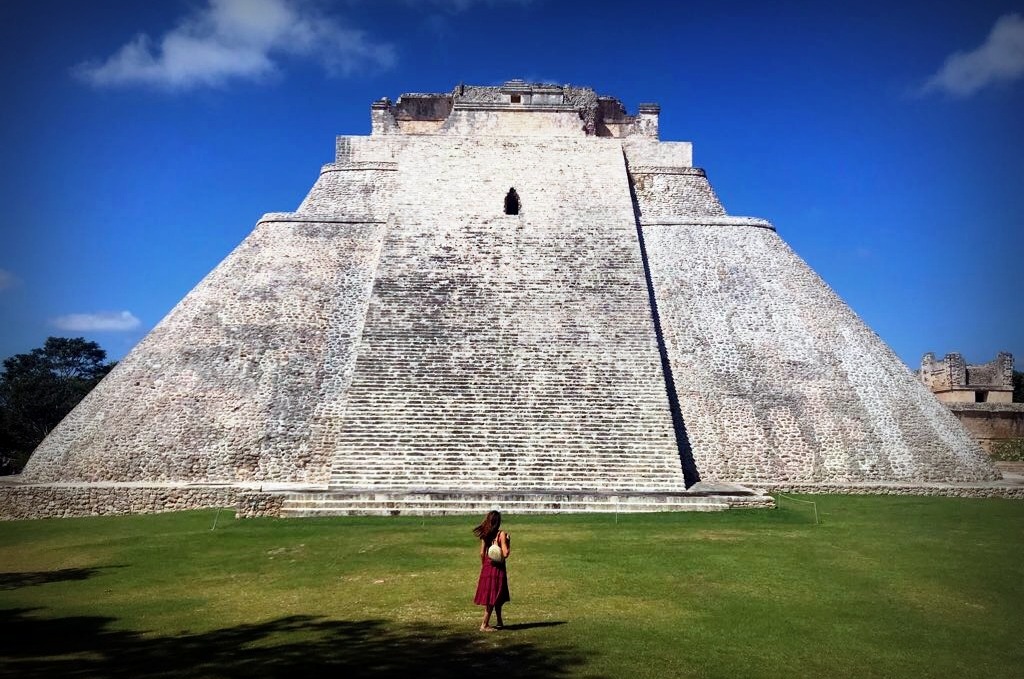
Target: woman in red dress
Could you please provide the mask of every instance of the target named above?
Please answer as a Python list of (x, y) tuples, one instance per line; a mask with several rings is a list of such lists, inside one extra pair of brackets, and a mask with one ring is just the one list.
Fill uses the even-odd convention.
[[(502, 606), (510, 600), (507, 578), (506, 561), (510, 553), (510, 539), (507, 533), (500, 530), (501, 516), (499, 512), (491, 510), (485, 517), (482, 523), (472, 530), (480, 540), (481, 569), (474, 603), (485, 607), (485, 613), (480, 627), (481, 631), (490, 632), (503, 628)], [(492, 611), (496, 614), (496, 626), (489, 625)], [(491, 558), (498, 555), (500, 549), (500, 560)], [(495, 550), (489, 550), (494, 545), (499, 548)]]

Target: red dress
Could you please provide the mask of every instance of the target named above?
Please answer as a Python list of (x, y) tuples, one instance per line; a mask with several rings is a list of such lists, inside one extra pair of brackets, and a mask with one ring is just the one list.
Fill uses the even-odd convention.
[(507, 577), (506, 565), (504, 561), (499, 564), (494, 564), (486, 554), (486, 548), (484, 553), (481, 557), (482, 565), (474, 600), (475, 604), (485, 606), (498, 606), (510, 600)]

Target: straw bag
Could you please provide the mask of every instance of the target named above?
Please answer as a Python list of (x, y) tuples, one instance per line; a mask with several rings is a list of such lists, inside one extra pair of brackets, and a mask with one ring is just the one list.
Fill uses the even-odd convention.
[(503, 564), (504, 558), (501, 547), (498, 542), (497, 537), (496, 537), (494, 542), (487, 548), (487, 555), (493, 564)]

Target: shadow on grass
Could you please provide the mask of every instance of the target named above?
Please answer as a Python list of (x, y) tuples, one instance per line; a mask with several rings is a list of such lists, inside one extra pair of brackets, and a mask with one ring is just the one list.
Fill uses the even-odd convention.
[(98, 574), (103, 568), (69, 568), (50, 571), (28, 572), (14, 572), (0, 573), (0, 590), (13, 590), (25, 587), (34, 586), (57, 582), (85, 580)]
[(560, 626), (566, 624), (565, 621), (549, 621), (545, 622), (522, 623), (506, 625), (502, 628), (506, 631), (513, 631)]
[[(422, 625), (400, 625), (377, 620), (341, 621), (309, 616), (292, 616), (198, 633), (157, 636), (113, 628), (116, 619), (104, 617), (38, 618), (38, 609), (0, 609), (0, 675), (28, 678), (71, 677), (119, 678), (200, 676), (233, 678), (270, 677), (380, 677), (403, 676), (430, 677), (472, 677), (487, 676), (552, 678), (565, 677), (584, 665), (582, 653), (563, 647), (544, 647), (507, 638)], [(535, 627), (554, 623), (533, 623)]]

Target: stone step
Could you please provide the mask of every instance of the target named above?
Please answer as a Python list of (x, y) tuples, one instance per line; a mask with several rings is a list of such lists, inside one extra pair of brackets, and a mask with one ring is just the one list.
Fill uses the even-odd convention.
[(508, 465), (475, 459), (469, 453), (464, 457), (454, 457), (449, 460), (425, 458), (402, 458), (390, 456), (384, 456), (335, 465), (333, 468), (338, 470), (362, 468), (362, 464), (384, 463), (388, 462), (427, 469), (440, 469), (460, 471), (464, 473), (476, 470), (483, 471), (497, 471), (507, 469), (531, 469), (539, 473), (549, 470), (553, 472), (599, 472), (603, 470), (614, 471), (624, 470), (635, 471), (647, 470), (651, 472), (672, 470), (679, 464), (670, 465), (660, 460), (658, 464), (645, 464), (644, 461), (606, 464), (600, 459), (589, 464), (572, 465), (558, 460), (543, 460), (524, 462), (514, 465)]
[(525, 475), (491, 478), (467, 478), (454, 475), (365, 475), (334, 477), (329, 482), (330, 487), (351, 488), (384, 487), (388, 488), (421, 487), (435, 487), (441, 485), (451, 485), (453, 481), (463, 481), (462, 487), (472, 491), (500, 488), (504, 491), (533, 488), (554, 491), (561, 489), (573, 492), (590, 489), (598, 489), (604, 492), (645, 492), (649, 488), (658, 488), (658, 492), (679, 492), (682, 482), (674, 483), (655, 478), (638, 476), (592, 477), (583, 478), (571, 476), (563, 477), (552, 477)]
[(379, 478), (388, 476), (403, 477), (435, 476), (441, 478), (493, 478), (497, 475), (513, 474), (517, 477), (527, 476), (544, 479), (578, 479), (582, 476), (594, 479), (627, 477), (632, 478), (664, 478), (675, 470), (621, 468), (617, 469), (550, 469), (523, 467), (513, 468), (485, 469), (473, 468), (471, 464), (458, 467), (438, 467), (427, 465), (403, 465), (398, 468), (387, 468), (377, 469), (370, 467), (355, 468), (346, 470), (335, 468), (331, 475), (336, 478), (370, 476)]
[(334, 473), (330, 477), (340, 483), (344, 481), (364, 479), (377, 479), (393, 481), (400, 479), (411, 480), (417, 487), (431, 487), (437, 485), (434, 480), (449, 484), (454, 480), (460, 480), (462, 486), (480, 486), (489, 487), (497, 481), (502, 483), (514, 480), (524, 480), (545, 485), (568, 483), (574, 486), (584, 483), (591, 486), (607, 484), (612, 485), (620, 485), (624, 479), (628, 479), (631, 485), (645, 485), (651, 482), (678, 490), (679, 480), (662, 473), (619, 473), (611, 474), (557, 473), (533, 472), (529, 470), (506, 470), (487, 473), (467, 473), (465, 469), (458, 472), (453, 470), (443, 471), (420, 469), (393, 471), (384, 469), (374, 473), (364, 469), (348, 473)]
[[(280, 518), (304, 518), (334, 516), (396, 516), (400, 515), (425, 516), (481, 515), (494, 508), (494, 505), (466, 505), (461, 507), (429, 508), (384, 507), (361, 507), (302, 509), (294, 509), (283, 507), (280, 512)], [(602, 505), (560, 505), (556, 507), (530, 506), (525, 505), (513, 508), (498, 507), (503, 510), (520, 514), (554, 514), (617, 513), (615, 508)], [(719, 505), (711, 505), (703, 506), (689, 505), (684, 508), (668, 507), (641, 509), (631, 509), (629, 513), (649, 513), (673, 511), (723, 511), (730, 507)]]
[[(623, 474), (618, 471), (600, 472), (592, 469), (590, 474), (583, 470), (573, 470), (552, 472), (543, 470), (521, 469), (477, 470), (464, 468), (458, 469), (436, 469), (424, 466), (419, 468), (392, 470), (394, 469), (369, 470), (365, 468), (344, 473), (335, 473), (331, 475), (338, 478), (348, 478), (371, 477), (375, 478), (394, 477), (437, 477), (443, 479), (460, 479), (467, 482), (477, 480), (491, 484), (495, 478), (502, 478), (507, 474), (513, 474), (516, 478), (529, 477), (539, 479), (579, 479), (583, 477), (599, 480), (627, 478), (666, 479), (666, 473), (660, 470), (623, 470), (632, 473)], [(670, 483), (679, 481), (673, 479), (665, 481)]]
[[(529, 490), (536, 490), (555, 493), (560, 492), (578, 493), (596, 490), (601, 492), (612, 493), (622, 492), (646, 494), (657, 494), (678, 492), (678, 486), (652, 484), (648, 485), (634, 484), (627, 488), (623, 488), (622, 484), (614, 484), (600, 485), (591, 483), (583, 484), (553, 484), (547, 485), (534, 482), (525, 485), (501, 484), (506, 493), (519, 493)], [(370, 489), (385, 492), (396, 487), (406, 487), (416, 485), (427, 485), (422, 483), (424, 479), (402, 479), (389, 482), (385, 481), (375, 482), (362, 481), (345, 484), (332, 482), (330, 486), (335, 488)], [(483, 489), (494, 485), (467, 484), (467, 492), (479, 492)]]
[(546, 503), (540, 502), (501, 503), (485, 502), (414, 503), (394, 502), (367, 502), (357, 503), (339, 503), (327, 505), (299, 505), (285, 504), (281, 510), (281, 517), (337, 516), (344, 515), (434, 515), (483, 514), (495, 508), (515, 514), (564, 513), (641, 513), (676, 511), (723, 511), (729, 508), (729, 504), (709, 501), (680, 504), (660, 503), (651, 504), (633, 503), (626, 505), (609, 503), (563, 502)]
[(447, 479), (456, 478), (467, 480), (478, 479), (494, 479), (495, 475), (514, 474), (518, 477), (525, 476), (549, 479), (559, 478), (576, 479), (585, 474), (587, 478), (621, 478), (621, 471), (628, 472), (628, 478), (638, 477), (645, 478), (665, 478), (667, 470), (593, 470), (550, 470), (523, 468), (501, 469), (474, 469), (469, 465), (458, 468), (438, 468), (425, 465), (398, 469), (379, 469), (369, 473), (366, 467), (345, 472), (338, 470), (332, 476), (349, 477), (372, 476), (376, 477), (391, 476), (413, 477), (422, 476), (436, 476)]
[(382, 456), (335, 464), (334, 469), (358, 469), (364, 464), (393, 462), (410, 466), (420, 466), (424, 468), (442, 468), (459, 470), (464, 472), (478, 468), (482, 471), (491, 471), (503, 469), (534, 469), (539, 472), (544, 470), (582, 472), (598, 471), (605, 469), (618, 471), (619, 469), (660, 471), (674, 469), (678, 464), (668, 464), (663, 460), (617, 462), (598, 458), (587, 464), (569, 464), (565, 459), (542, 460), (523, 462), (513, 465), (509, 465), (473, 457), (470, 452), (464, 456), (452, 455), (450, 460), (430, 456), (412, 457)]
[(723, 502), (722, 496), (688, 496), (655, 494), (643, 495), (619, 495), (589, 492), (573, 493), (548, 493), (534, 492), (494, 494), (468, 492), (461, 494), (432, 494), (393, 492), (328, 492), (321, 493), (295, 493), (287, 495), (284, 501), (290, 505), (326, 505), (344, 503), (384, 502), (427, 503), (493, 502), (523, 503), (528, 502), (567, 502), (608, 503), (628, 505), (637, 504), (692, 504), (706, 501)]
[(364, 490), (291, 493), (285, 496), (281, 512), (281, 517), (298, 517), (356, 515), (444, 515), (479, 514), (494, 509), (520, 514), (575, 513), (639, 513), (676, 511), (721, 511), (734, 507), (770, 507), (775, 505), (768, 495), (715, 495), (670, 493), (629, 494), (588, 491), (578, 493), (566, 492), (553, 493), (532, 491), (499, 493), (442, 491), (425, 492), (399, 491), (384, 492)]
[[(517, 478), (530, 477), (541, 479), (578, 479), (582, 476), (594, 480), (623, 478), (624, 474), (617, 470), (559, 470), (528, 469), (521, 468), (488, 470), (468, 468), (464, 466), (460, 468), (439, 468), (425, 466), (405, 467), (397, 470), (384, 468), (369, 473), (366, 467), (349, 471), (335, 470), (332, 476), (338, 478), (358, 478), (363, 476), (376, 478), (391, 477), (438, 477), (444, 479), (458, 478), (470, 481), (474, 479), (494, 479), (495, 475), (514, 474)], [(634, 470), (624, 469), (626, 478), (666, 479), (666, 472), (661, 470)]]

